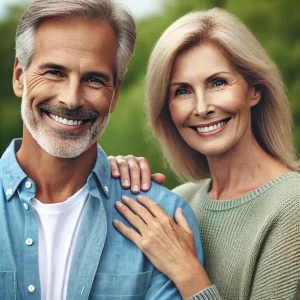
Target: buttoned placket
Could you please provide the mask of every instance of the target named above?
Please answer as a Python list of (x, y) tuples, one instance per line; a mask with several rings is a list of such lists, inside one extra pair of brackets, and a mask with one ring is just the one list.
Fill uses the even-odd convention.
[[(74, 252), (72, 260), (77, 262), (76, 264), (72, 264), (70, 274), (68, 286), (67, 299), (82, 300), (87, 300), (92, 286), (95, 275), (100, 259), (105, 242), (107, 230), (107, 219), (103, 203), (103, 198), (99, 188), (92, 177), (91, 175), (88, 180), (90, 194), (86, 204), (84, 213), (76, 243), (77, 247)], [(81, 232), (90, 233), (89, 239), (87, 239), (86, 234), (81, 236)], [(83, 252), (85, 256), (81, 256)]]
[(39, 272), (38, 249), (38, 234), (39, 230), (38, 226), (38, 220), (34, 210), (31, 204), (31, 199), (35, 197), (36, 190), (34, 183), (30, 179), (26, 179), (24, 183), (21, 185), (19, 193), (20, 200), (23, 207), (25, 217), (24, 230), (23, 244), (24, 254), (24, 286), (22, 287), (25, 290), (24, 295), (29, 299), (41, 299)]

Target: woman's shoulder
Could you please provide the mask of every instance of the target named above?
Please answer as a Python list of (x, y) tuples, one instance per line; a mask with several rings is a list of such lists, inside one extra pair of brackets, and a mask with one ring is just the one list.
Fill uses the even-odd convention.
[(200, 194), (207, 193), (207, 190), (208, 192), (211, 181), (211, 179), (204, 179), (197, 182), (188, 182), (183, 184), (176, 187), (172, 190), (173, 192), (181, 197), (189, 203), (191, 202), (193, 198), (197, 197), (197, 196), (200, 192)]

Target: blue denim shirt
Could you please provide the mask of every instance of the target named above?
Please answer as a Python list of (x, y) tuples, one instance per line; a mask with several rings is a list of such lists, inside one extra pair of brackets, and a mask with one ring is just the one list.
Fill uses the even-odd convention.
[[(89, 188), (89, 197), (85, 206), (73, 257), (68, 284), (67, 299), (96, 299), (121, 300), (153, 299), (157, 300), (172, 299), (181, 299), (179, 292), (168, 278), (158, 271), (136, 246), (116, 230), (112, 224), (114, 219), (119, 219), (128, 224), (118, 213), (114, 206), (114, 202), (121, 199), (122, 195), (134, 196), (130, 191), (122, 188), (119, 181), (111, 177), (109, 163), (105, 154), (102, 149), (98, 146), (97, 158), (94, 168), (87, 181)], [(13, 141), (0, 160), (0, 177), (1, 181), (0, 206), (0, 299), (41, 299), (38, 259), (38, 221), (30, 200), (35, 197), (36, 189), (35, 183), (22, 171), (16, 159), (15, 154), (21, 146), (22, 140)], [(156, 200), (163, 209), (172, 216), (177, 206), (182, 208), (195, 235), (195, 240), (197, 247), (199, 259), (202, 263), (202, 251), (197, 221), (190, 207), (180, 198), (165, 188), (153, 183), (150, 191), (144, 194)]]

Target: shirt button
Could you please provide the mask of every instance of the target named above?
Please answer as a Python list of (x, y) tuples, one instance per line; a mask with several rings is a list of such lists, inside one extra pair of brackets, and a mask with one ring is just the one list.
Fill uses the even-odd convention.
[(25, 187), (28, 189), (31, 188), (32, 184), (30, 181), (28, 181), (25, 183)]
[(6, 192), (7, 197), (8, 196), (11, 196), (13, 194), (13, 190), (12, 189), (8, 189)]
[(105, 193), (106, 192), (110, 191), (109, 190), (107, 186), (104, 186)]
[(26, 210), (30, 209), (29, 208), (27, 204), (25, 202), (23, 205)]
[(33, 285), (29, 285), (28, 287), (28, 291), (31, 293), (33, 293), (35, 290), (35, 286)]
[(27, 238), (29, 239), (26, 239), (26, 245), (31, 246), (33, 244), (33, 240), (31, 238)]

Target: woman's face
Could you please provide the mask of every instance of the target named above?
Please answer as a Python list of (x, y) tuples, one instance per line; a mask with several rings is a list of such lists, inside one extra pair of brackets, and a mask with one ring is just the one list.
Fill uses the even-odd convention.
[(250, 108), (258, 103), (260, 99), (260, 92), (248, 84), (230, 60), (229, 61), (214, 44), (206, 42), (189, 49), (180, 54), (175, 58), (172, 69), (170, 81), (169, 96), (169, 107), (172, 118), (180, 134), (189, 146), (201, 153), (205, 155), (219, 155), (228, 151), (244, 140), (251, 137), (251, 119)]

